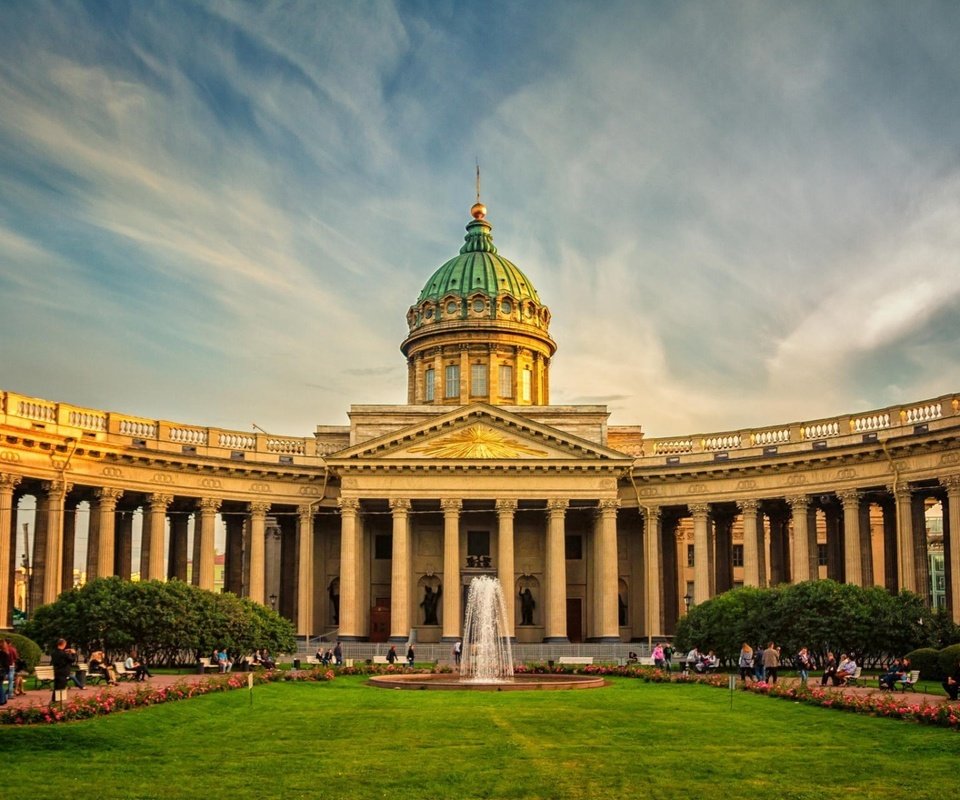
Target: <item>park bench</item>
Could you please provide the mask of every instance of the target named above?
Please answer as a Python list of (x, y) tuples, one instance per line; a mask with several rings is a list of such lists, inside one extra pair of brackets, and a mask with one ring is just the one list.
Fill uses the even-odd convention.
[(558, 663), (562, 665), (592, 665), (594, 660), (592, 657), (565, 656), (558, 658)]
[(98, 672), (92, 673), (89, 672), (88, 664), (84, 662), (81, 662), (76, 665), (76, 669), (84, 675), (84, 684), (92, 683), (99, 684), (103, 679), (103, 674)]
[(198, 665), (201, 666), (204, 672), (209, 671), (219, 672), (219, 665), (215, 663), (212, 663), (210, 657), (202, 657), (198, 659)]
[(915, 686), (919, 680), (920, 672), (919, 670), (912, 670), (909, 674), (896, 682), (896, 687), (903, 691), (908, 689), (915, 692), (916, 691)]
[(42, 666), (38, 665), (35, 669), (34, 676), (35, 684), (35, 688), (41, 688), (48, 683), (52, 685), (54, 678), (54, 671), (52, 666)]
[(122, 661), (115, 661), (113, 665), (118, 681), (128, 680), (129, 681), (135, 680), (136, 675), (136, 671), (127, 669)]
[(857, 666), (854, 672), (845, 679), (844, 685), (853, 686), (866, 686), (866, 678), (862, 677), (862, 667)]

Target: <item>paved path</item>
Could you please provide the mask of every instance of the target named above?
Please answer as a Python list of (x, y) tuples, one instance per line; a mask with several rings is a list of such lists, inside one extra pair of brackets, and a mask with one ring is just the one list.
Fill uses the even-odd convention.
[[(0, 707), (0, 712), (8, 709), (36, 705), (48, 705), (51, 699), (52, 690), (49, 684), (39, 689), (32, 689), (35, 680), (31, 677), (25, 680), (27, 691), (23, 695), (8, 699), (8, 704)], [(71, 682), (68, 692), (68, 699), (80, 696), (103, 694), (116, 694), (134, 692), (143, 685), (132, 681), (125, 681), (114, 687), (103, 683), (98, 685), (90, 684), (83, 690), (79, 690)], [(185, 682), (193, 683), (202, 680), (204, 676), (194, 673), (184, 673), (182, 674), (164, 674), (156, 675), (145, 682), (149, 685), (158, 688)]]

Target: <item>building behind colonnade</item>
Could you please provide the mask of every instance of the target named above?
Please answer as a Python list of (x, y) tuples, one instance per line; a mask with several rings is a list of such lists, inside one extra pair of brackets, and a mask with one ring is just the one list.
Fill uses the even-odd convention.
[(813, 422), (648, 440), (639, 426), (610, 425), (605, 405), (551, 406), (549, 367), (558, 346), (549, 335), (550, 312), (525, 274), (497, 252), (483, 205), (476, 204), (460, 253), (434, 272), (407, 313), (408, 335), (400, 346), (408, 365), (407, 405), (352, 405), (347, 426), (320, 425), (312, 436), (285, 437), (143, 418), (3, 392), (0, 424), (0, 627), (10, 627), (14, 607), (37, 608), (80, 581), (102, 576), (186, 580), (214, 589), (220, 538), (223, 588), (276, 607), (305, 637), (335, 632), (345, 640), (441, 642), (460, 636), (466, 586), (474, 575), (497, 575), (506, 588), (510, 626), (518, 642), (628, 641), (670, 635), (686, 607), (738, 585), (764, 586), (819, 577), (916, 592), (960, 618), (960, 394)]

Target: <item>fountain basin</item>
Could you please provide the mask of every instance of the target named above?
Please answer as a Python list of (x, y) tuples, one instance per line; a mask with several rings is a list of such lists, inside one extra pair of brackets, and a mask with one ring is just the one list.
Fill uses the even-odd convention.
[(450, 674), (400, 674), (372, 676), (367, 684), (381, 688), (416, 690), (486, 691), (491, 692), (588, 689), (604, 687), (605, 683), (603, 677), (588, 675), (567, 675), (531, 674), (515, 675), (511, 681), (464, 681), (455, 673)]

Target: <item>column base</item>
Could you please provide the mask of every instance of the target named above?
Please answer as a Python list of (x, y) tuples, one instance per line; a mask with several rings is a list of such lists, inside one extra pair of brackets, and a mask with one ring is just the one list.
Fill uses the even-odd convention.
[(588, 637), (586, 640), (587, 643), (595, 644), (619, 644), (623, 642), (618, 636), (601, 636), (599, 637)]
[(399, 636), (390, 636), (387, 641), (388, 643), (393, 644), (408, 643), (406, 642), (412, 641), (408, 635), (404, 636), (403, 635)]
[(564, 636), (552, 636), (550, 637), (546, 637), (543, 639), (543, 643), (552, 644), (570, 644), (568, 637)]
[(342, 634), (336, 637), (336, 639), (342, 642), (364, 642), (368, 640), (366, 636), (346, 634)]
[(457, 642), (462, 640), (462, 637), (456, 636), (452, 637), (446, 636), (442, 636), (440, 640), (440, 644), (453, 644)]

